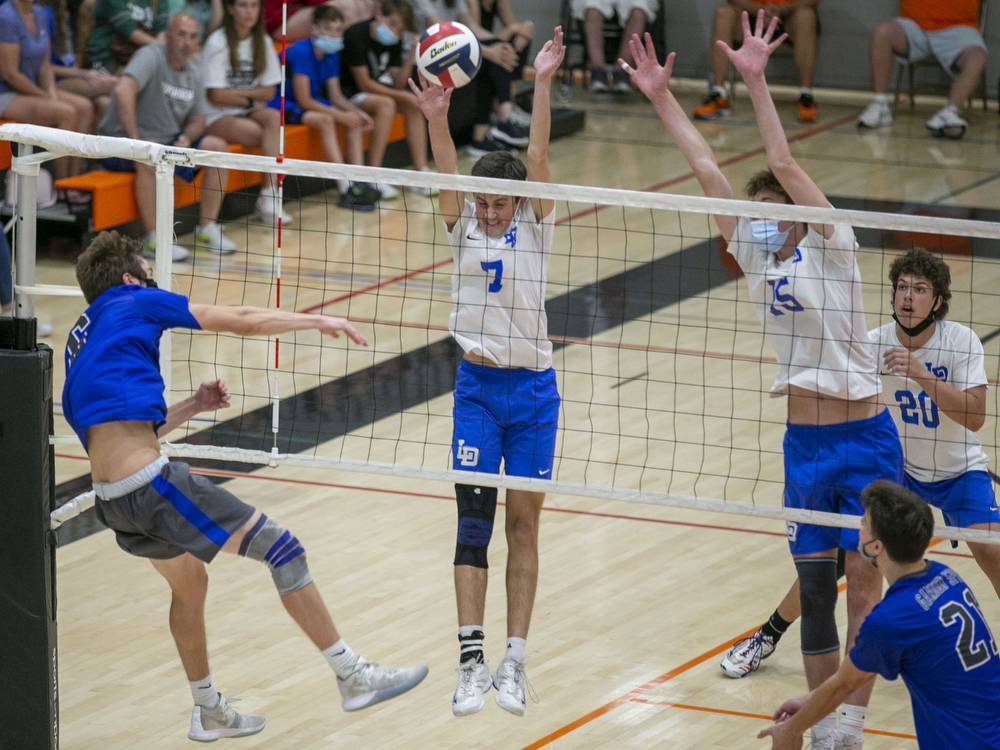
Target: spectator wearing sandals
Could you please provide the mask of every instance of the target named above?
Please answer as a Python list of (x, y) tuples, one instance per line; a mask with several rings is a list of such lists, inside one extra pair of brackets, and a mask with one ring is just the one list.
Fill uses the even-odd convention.
[[(488, 31), (478, 24), (470, 12), (465, 0), (411, 0), (423, 28), (442, 22), (459, 22), (469, 27), (479, 40), (482, 48), (483, 61), (481, 70), (477, 75), (472, 141), (467, 148), (469, 155), (480, 157), (490, 152), (515, 151), (517, 146), (528, 146), (528, 136), (512, 116), (513, 104), (510, 99), (510, 88), (513, 75), (519, 64), (518, 54), (513, 45)], [(494, 100), (499, 99), (502, 103), (496, 125), (491, 126)]]
[(798, 70), (799, 84), (797, 107), (799, 119), (806, 123), (816, 119), (818, 114), (812, 89), (818, 51), (817, 0), (729, 0), (715, 9), (711, 49), (713, 81), (707, 98), (693, 113), (695, 118), (707, 120), (729, 116), (730, 110), (726, 85), (730, 72), (730, 62), (719, 42), (723, 42), (733, 48), (742, 43), (742, 30), (741, 13), (745, 10), (749, 14), (751, 31), (755, 28), (758, 12), (763, 9), (765, 27), (776, 16), (779, 20), (774, 38), (786, 32), (793, 46), (794, 58)]
[(167, 0), (97, 0), (94, 10), (94, 23), (87, 39), (84, 66), (89, 69), (93, 69), (118, 76), (139, 48), (160, 42), (159, 36), (166, 30), (169, 17), (169, 8)]
[[(585, 35), (588, 62), (590, 69), (590, 90), (597, 92), (609, 91), (608, 71), (605, 58), (603, 27), (604, 21), (617, 15), (622, 30), (621, 41), (616, 59), (622, 59), (631, 66), (635, 65), (628, 42), (634, 34), (642, 36), (648, 24), (656, 20), (659, 6), (657, 0), (571, 0), (571, 11), (574, 18), (583, 22)], [(612, 70), (611, 90), (622, 92), (632, 91), (630, 78), (624, 70), (615, 65)]]
[(958, 113), (958, 108), (974, 93), (987, 62), (987, 48), (978, 28), (979, 0), (900, 0), (899, 17), (879, 24), (873, 31), (870, 49), (870, 60), (875, 98), (858, 117), (858, 128), (876, 128), (892, 124), (892, 115), (887, 96), (894, 55), (911, 63), (933, 55), (953, 80), (946, 105), (926, 122), (926, 128), (936, 137), (959, 139), (965, 135), (968, 124)]
[[(271, 42), (266, 33), (259, 0), (224, 0), (223, 26), (208, 37), (201, 55), (201, 63), (208, 104), (205, 132), (247, 147), (260, 147), (265, 155), (275, 157), (279, 151), (280, 112), (266, 105), (275, 95), (275, 88), (281, 78), (280, 64)], [(277, 224), (279, 214), (286, 227), (293, 220), (287, 212), (279, 211), (277, 176), (270, 172), (261, 174), (261, 189), (256, 204), (256, 218), (267, 224)]]
[[(286, 42), (290, 43), (311, 37), (312, 9), (326, 4), (338, 8), (344, 19), (345, 27), (349, 27), (373, 16), (378, 5), (377, 0), (287, 0)], [(263, 0), (266, 30), (276, 42), (281, 40), (282, 0)]]
[[(23, 123), (28, 123), (83, 133), (92, 132), (94, 111), (92, 103), (85, 98), (57, 89), (51, 61), (51, 38), (46, 14), (30, 0), (10, 0), (0, 6), (0, 117)], [(79, 173), (83, 163), (78, 157), (64, 157), (54, 162), (57, 179)], [(74, 193), (69, 196), (75, 203), (84, 198)]]
[[(523, 70), (530, 54), (533, 35), (533, 25), (531, 21), (521, 22), (517, 21), (510, 4), (510, 0), (468, 0), (469, 13), (475, 22), (488, 32), (493, 33), (502, 41), (511, 44), (518, 56), (517, 66), (510, 72), (499, 66), (491, 66), (491, 73), (509, 78), (509, 86), (502, 80), (495, 80), (494, 84), (497, 92), (497, 116), (500, 121), (514, 120), (523, 130), (530, 126), (530, 115), (519, 107), (515, 101), (517, 82), (523, 79)], [(494, 31), (499, 20), (500, 30)], [(509, 89), (509, 95), (505, 92)]]
[[(191, 58), (198, 52), (198, 21), (190, 14), (182, 12), (171, 16), (163, 45), (148, 45), (138, 50), (124, 70), (98, 129), (101, 135), (133, 138), (179, 147), (228, 152), (228, 143), (220, 137), (205, 134), (206, 101), (200, 68)], [(234, 252), (236, 245), (224, 236), (217, 221), (228, 176), (227, 170), (206, 167), (200, 197), (200, 217), (195, 236), (196, 244), (221, 254)], [(155, 175), (153, 167), (118, 158), (103, 159), (103, 167), (111, 171), (135, 172), (135, 196), (141, 220), (147, 233), (145, 251), (149, 259), (155, 252), (156, 209), (155, 200)], [(175, 174), (190, 183), (194, 178), (197, 170), (177, 165)], [(188, 251), (174, 244), (171, 255), (176, 262), (187, 259)]]

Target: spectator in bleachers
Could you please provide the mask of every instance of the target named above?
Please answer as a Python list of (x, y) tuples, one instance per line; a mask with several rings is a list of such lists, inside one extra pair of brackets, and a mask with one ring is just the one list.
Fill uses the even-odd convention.
[(879, 24), (873, 31), (870, 49), (870, 60), (875, 97), (858, 118), (858, 128), (876, 128), (893, 123), (887, 95), (894, 55), (912, 62), (933, 55), (953, 80), (946, 105), (926, 122), (926, 127), (934, 136), (961, 139), (969, 124), (958, 114), (958, 109), (975, 91), (987, 61), (987, 48), (978, 28), (979, 0), (900, 0), (899, 17)]
[[(30, 0), (9, 0), (0, 6), (0, 118), (83, 133), (92, 132), (94, 111), (92, 103), (85, 98), (57, 89), (51, 61), (50, 31), (46, 14)], [(63, 178), (79, 172), (83, 164), (77, 157), (65, 157), (55, 161), (56, 178)], [(70, 197), (74, 203), (85, 198), (74, 193)]]
[[(220, 137), (205, 134), (206, 102), (200, 67), (191, 59), (198, 49), (198, 22), (192, 15), (182, 12), (171, 16), (163, 44), (148, 45), (138, 50), (124, 70), (98, 129), (101, 135), (126, 137), (179, 147), (228, 152), (228, 143)], [(228, 176), (227, 170), (206, 167), (200, 195), (200, 217), (195, 236), (196, 243), (218, 253), (229, 253), (235, 251), (236, 245), (224, 235), (217, 221)], [(153, 167), (123, 159), (103, 159), (104, 168), (112, 171), (135, 172), (135, 196), (141, 220), (147, 233), (145, 250), (148, 258), (155, 252), (156, 207), (155, 202), (155, 175)], [(177, 166), (174, 173), (190, 183), (195, 177), (195, 169)], [(184, 248), (174, 244), (172, 252), (174, 261), (185, 260), (188, 254)]]
[(706, 100), (694, 110), (694, 117), (700, 119), (714, 119), (731, 114), (726, 86), (730, 71), (729, 59), (717, 42), (721, 41), (734, 48), (741, 44), (743, 35), (741, 13), (746, 10), (750, 18), (751, 31), (755, 28), (758, 12), (763, 8), (765, 27), (776, 16), (779, 20), (775, 38), (787, 32), (793, 45), (794, 59), (798, 70), (799, 86), (797, 105), (799, 120), (811, 123), (818, 115), (812, 89), (818, 50), (816, 0), (729, 0), (715, 10), (711, 49), (713, 76), (713, 82)]
[[(146, 0), (95, 0), (93, 29), (84, 29), (81, 22), (77, 34), (87, 34), (84, 67), (117, 76), (139, 48), (163, 41), (159, 38), (166, 28), (169, 17), (169, 5), (166, 1)], [(85, 2), (79, 11), (85, 15)]]
[[(531, 21), (519, 22), (513, 12), (509, 0), (468, 0), (469, 13), (473, 20), (485, 30), (513, 47), (518, 56), (517, 66), (509, 73), (500, 66), (491, 66), (495, 75), (499, 73), (509, 78), (509, 96), (503, 91), (504, 81), (495, 81), (497, 92), (497, 102), (496, 113), (499, 120), (504, 121), (512, 119), (524, 129), (530, 126), (530, 115), (515, 104), (517, 82), (523, 79), (523, 70), (530, 54), (534, 28)], [(501, 30), (495, 32), (498, 20)]]
[[(347, 158), (350, 164), (364, 165), (363, 133), (371, 132), (368, 166), (381, 166), (395, 112), (393, 100), (381, 95), (369, 95), (357, 106), (344, 96), (340, 87), (340, 52), (343, 48), (344, 21), (339, 9), (324, 4), (313, 11), (312, 37), (297, 42), (286, 50), (286, 64), (288, 79), (286, 86), (285, 124), (304, 124), (319, 131), (326, 161), (343, 164), (344, 158), (339, 145), (338, 123), (346, 128)], [(380, 196), (375, 188), (367, 184), (338, 180), (338, 186), (341, 192), (340, 206), (365, 211), (372, 210)], [(277, 96), (270, 106), (281, 107)]]
[[(290, 43), (310, 37), (313, 8), (323, 5), (330, 5), (337, 8), (342, 14), (346, 28), (373, 16), (378, 5), (377, 0), (287, 0), (286, 42)], [(264, 0), (264, 14), (267, 31), (276, 42), (281, 40), (282, 0)]]
[[(520, 58), (512, 44), (491, 33), (478, 24), (470, 12), (465, 0), (411, 0), (422, 30), (441, 22), (459, 22), (470, 28), (480, 42), (483, 58), (481, 70), (477, 75), (472, 140), (467, 149), (470, 155), (479, 157), (491, 152), (510, 151), (515, 147), (528, 145), (528, 136), (513, 118), (513, 104), (510, 93), (514, 72), (519, 68)], [(495, 100), (501, 103), (496, 125), (490, 125)]]
[[(281, 78), (280, 64), (272, 44), (266, 34), (259, 0), (224, 0), (223, 26), (208, 37), (201, 54), (201, 66), (208, 104), (206, 132), (220, 137), (230, 143), (237, 143), (247, 147), (261, 147), (265, 156), (278, 156), (280, 113), (266, 104), (275, 96), (275, 88)], [(277, 177), (272, 173), (262, 173), (260, 194), (256, 203), (256, 214), (261, 222), (276, 225), (279, 215)], [(284, 225), (291, 224), (292, 216), (281, 210), (281, 218)]]
[(188, 12), (196, 18), (199, 26), (199, 39), (203, 44), (209, 34), (221, 27), (224, 15), (223, 0), (173, 0), (173, 12)]
[[(628, 43), (634, 33), (642, 36), (648, 24), (656, 21), (658, 10), (657, 0), (571, 0), (571, 11), (574, 17), (583, 22), (585, 35), (588, 62), (590, 69), (590, 90), (597, 92), (609, 91), (608, 71), (605, 56), (603, 29), (604, 20), (614, 18), (616, 14), (622, 29), (621, 40), (616, 59), (620, 58), (630, 65), (635, 66)], [(612, 67), (611, 90), (628, 93), (632, 89), (629, 75), (617, 65)]]

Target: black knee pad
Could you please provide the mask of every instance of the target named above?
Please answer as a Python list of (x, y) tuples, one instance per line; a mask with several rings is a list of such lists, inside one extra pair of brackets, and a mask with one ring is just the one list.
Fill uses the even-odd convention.
[(846, 571), (846, 550), (843, 548), (839, 548), (837, 558), (837, 581), (845, 577)]
[(840, 645), (835, 616), (835, 609), (838, 595), (837, 576), (837, 560), (833, 558), (800, 558), (795, 560), (800, 586), (801, 622), (801, 649), (803, 654), (814, 655), (839, 650)]
[(458, 526), (456, 550), (454, 564), (471, 566), (484, 569), (488, 568), (487, 551), (492, 534), (497, 503), (498, 489), (491, 487), (483, 487), (455, 484), (458, 513)]

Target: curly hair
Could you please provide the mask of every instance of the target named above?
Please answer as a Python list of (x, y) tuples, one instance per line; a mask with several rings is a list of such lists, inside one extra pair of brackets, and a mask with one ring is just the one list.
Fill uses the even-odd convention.
[(901, 275), (907, 275), (925, 278), (932, 284), (935, 296), (941, 298), (941, 305), (931, 313), (935, 320), (941, 320), (945, 318), (949, 309), (949, 301), (952, 296), (950, 289), (950, 270), (948, 265), (940, 258), (921, 248), (916, 248), (895, 259), (889, 267), (889, 276), (894, 294), (898, 280)]
[(751, 200), (761, 192), (767, 190), (781, 196), (789, 204), (793, 204), (792, 200), (787, 192), (770, 169), (766, 169), (756, 173), (750, 177), (744, 188), (746, 196)]
[(77, 260), (76, 277), (88, 304), (92, 303), (106, 290), (123, 284), (122, 277), (126, 272), (139, 279), (146, 277), (140, 261), (144, 245), (141, 240), (120, 235), (117, 231), (99, 233)]

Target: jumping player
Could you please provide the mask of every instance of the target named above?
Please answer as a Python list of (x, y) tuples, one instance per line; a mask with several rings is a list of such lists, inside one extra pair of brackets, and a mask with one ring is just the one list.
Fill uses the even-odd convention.
[[(506, 475), (550, 479), (553, 468), (559, 404), (544, 304), (547, 270), (554, 234), (554, 201), (475, 193), (470, 202), (462, 192), (441, 189), (439, 206), (454, 254), (453, 298), (457, 304), (450, 317), (450, 331), (466, 353), (457, 374), (454, 400), (453, 469), (499, 473), (502, 459)], [(498, 493), (496, 488), (457, 484), (458, 532), (454, 563), (460, 642), (459, 678), (451, 709), (458, 717), (478, 712), (484, 706), (483, 693), (496, 686), (496, 704), (519, 717), (525, 712), (524, 649), (536, 590), (538, 570), (538, 526), (545, 493), (506, 490), (506, 534), (509, 551), (506, 574), (508, 639), (504, 657), (492, 678), (483, 651), (485, 601), (488, 577), (487, 549), (492, 533)], [(535, 57), (535, 85), (527, 166), (506, 151), (483, 155), (472, 169), (473, 176), (549, 182), (550, 84), (564, 56), (561, 27)], [(456, 150), (449, 131), (447, 117), (452, 90), (429, 86), (424, 79), (422, 91), (414, 82), (410, 84), (428, 121), (434, 160), (440, 174), (459, 174)]]
[(859, 552), (875, 566), (889, 585), (885, 597), (864, 620), (853, 647), (835, 674), (807, 695), (784, 703), (774, 714), (776, 724), (762, 731), (757, 737), (772, 736), (772, 750), (796, 750), (802, 747), (802, 733), (825, 716), (848, 695), (873, 682), (877, 674), (890, 681), (901, 676), (910, 694), (919, 749), (960, 748), (964, 750), (995, 750), (1000, 747), (1000, 663), (997, 646), (970, 587), (948, 566), (922, 559), (933, 532), (933, 516), (927, 504), (914, 493), (890, 482), (881, 481), (874, 483), (861, 494), (865, 510), (860, 535)]
[[(771, 397), (788, 396), (785, 459), (784, 507), (856, 515), (863, 514), (859, 500), (862, 489), (880, 477), (902, 482), (902, 459), (897, 430), (881, 399), (875, 356), (868, 342), (854, 234), (849, 225), (817, 225), (716, 215), (715, 220), (746, 277), (750, 296), (767, 337), (776, 351), (779, 366)], [(881, 581), (857, 552), (857, 531), (798, 523), (788, 523), (788, 540), (801, 583), (803, 657), (808, 684), (814, 688), (838, 670), (840, 642), (835, 617), (838, 548), (846, 549), (845, 566), (848, 579), (848, 641), (851, 645), (862, 621), (881, 596)], [(830, 208), (828, 200), (792, 156), (763, 74), (768, 58), (785, 37), (772, 41), (776, 20), (765, 28), (762, 11), (752, 33), (746, 12), (742, 16), (744, 43), (737, 52), (719, 43), (742, 76), (749, 90), (770, 169), (751, 178), (746, 191), (752, 201)], [(708, 197), (732, 199), (735, 194), (705, 141), (667, 88), (674, 55), (661, 67), (656, 60), (650, 36), (646, 34), (646, 50), (636, 35), (631, 42), (637, 69), (626, 66), (639, 88), (650, 98)], [(813, 728), (813, 749), (853, 748), (853, 733), (845, 737), (833, 712)], [(864, 712), (872, 686), (866, 683), (847, 699), (853, 715)]]
[(176, 327), (248, 335), (275, 335), (298, 330), (316, 330), (336, 338), (342, 333), (361, 346), (367, 343), (347, 320), (323, 315), (307, 315), (257, 308), (190, 304), (186, 297), (157, 289), (139, 242), (103, 231), (80, 257), (75, 272), (89, 306), (70, 333), (66, 351), (66, 378), (63, 396), (64, 414), (90, 456), (98, 520), (115, 531), (119, 546), (132, 555), (147, 558), (171, 586), (170, 626), (194, 699), (189, 739), (204, 741), (255, 734), (265, 727), (263, 716), (235, 713), (215, 686), (209, 669), (204, 618), (208, 579), (205, 567), (220, 550), (263, 562), (270, 571), (284, 607), (321, 652), (335, 672), (344, 710), (359, 710), (412, 689), (427, 675), (426, 666), (393, 670), (358, 657), (340, 637), (310, 575), (302, 543), (278, 523), (206, 479), (190, 472), (188, 465), (161, 456), (157, 438), (205, 408), (218, 408), (228, 400), (220, 384), (168, 411), (164, 400), (158, 348), (162, 331)]

